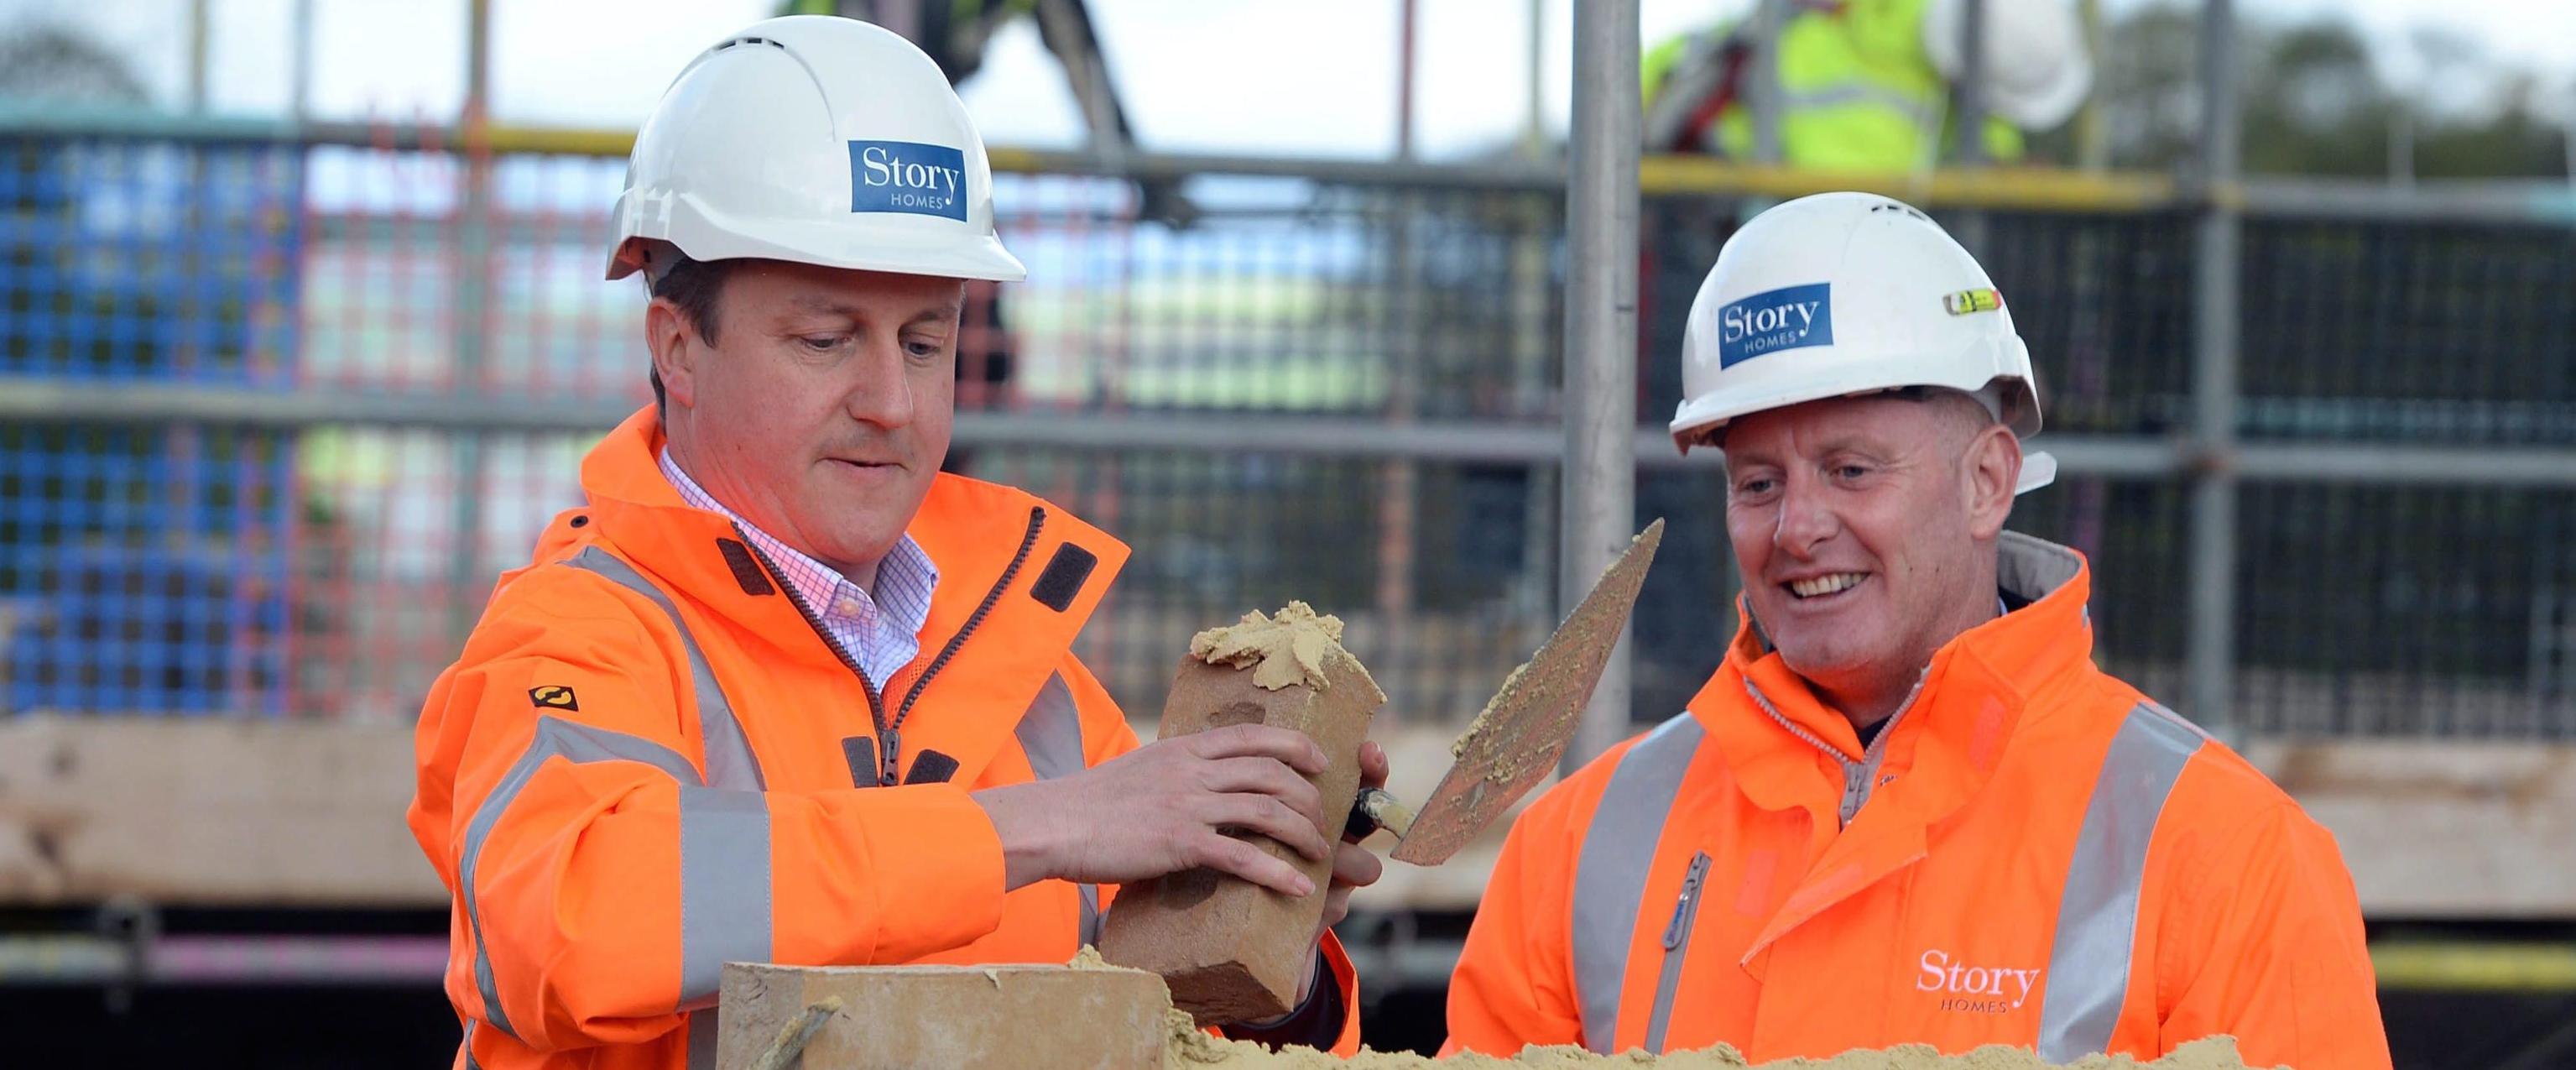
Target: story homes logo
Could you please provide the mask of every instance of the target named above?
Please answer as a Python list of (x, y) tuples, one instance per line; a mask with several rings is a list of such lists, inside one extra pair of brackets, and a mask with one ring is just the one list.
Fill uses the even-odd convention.
[(965, 163), (962, 150), (946, 146), (896, 141), (854, 141), (847, 142), (852, 171), (851, 212), (890, 212), (939, 216), (962, 221), (968, 217), (964, 193)]
[(1830, 283), (1816, 283), (1783, 288), (1752, 295), (1724, 306), (1719, 311), (1720, 367), (1731, 367), (1746, 360), (1785, 349), (1829, 345), (1834, 341)]
[(1940, 1010), (2000, 1014), (2020, 1009), (2037, 988), (2043, 970), (1967, 965), (1945, 951), (1934, 949), (1922, 952), (1914, 985), (1917, 991), (1943, 993)]

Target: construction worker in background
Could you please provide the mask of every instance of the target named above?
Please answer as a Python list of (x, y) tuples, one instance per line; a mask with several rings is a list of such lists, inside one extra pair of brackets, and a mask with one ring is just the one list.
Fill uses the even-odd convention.
[(2355, 890), (2331, 836), (2238, 754), (2093, 664), (2087, 562), (2075, 551), (2002, 529), (2017, 493), (2047, 482), (2055, 464), (2021, 445), (2041, 424), (2031, 357), (1984, 269), (1915, 208), (1876, 195), (1832, 193), (1791, 201), (1753, 219), (1727, 243), (1691, 308), (1682, 355), (1686, 392), (1670, 428), (1678, 445), (1723, 450), (1727, 532), (1744, 582), (1739, 627), (1719, 669), (1680, 715), (1614, 749), (1544, 794), (1515, 822), (1468, 938), (1449, 993), (1450, 1048), (1503, 1054), (1537, 1043), (1662, 1052), (1730, 1042), (1758, 1061), (1920, 1042), (1954, 1053), (1988, 1043), (2030, 1047), (2053, 1065), (2105, 1050), (2149, 1060), (2208, 1034), (2234, 1034), (2248, 1064), (2359, 1069), (2390, 1066)]
[[(1777, 38), (1779, 162), (1792, 167), (1850, 173), (1908, 173), (1933, 166), (1948, 139), (1951, 88), (1963, 77), (1962, 30), (1968, 0), (1755, 0), (1787, 7)], [(1981, 138), (1987, 159), (2013, 162), (2023, 154), (2023, 132), (2052, 128), (2072, 116), (2089, 90), (2091, 71), (2080, 24), (2066, 0), (1984, 0), (1983, 101), (1990, 114)], [(1667, 39), (1642, 56), (1644, 145), (1648, 152), (1716, 154), (1743, 161), (1755, 160), (1752, 79), (1759, 20), (1749, 17), (1719, 28)]]
[[(1317, 894), (1308, 879), (1229, 830), (1262, 833), (1333, 865), (1326, 925), (1379, 870), (1365, 850), (1325, 842), (1325, 805), (1303, 778), (1328, 760), (1303, 734), (1244, 725), (1139, 747), (1120, 710), (1068, 647), (1128, 555), (1119, 542), (1028, 493), (938, 473), (949, 439), (962, 280), (1018, 281), (1025, 269), (996, 239), (986, 152), (951, 87), (924, 53), (891, 32), (849, 19), (809, 16), (763, 21), (713, 45), (680, 73), (637, 135), (607, 277), (643, 273), (653, 295), (642, 319), (657, 395), (582, 462), (587, 504), (552, 521), (528, 566), (504, 575), (460, 658), (436, 682), (417, 729), (418, 786), (407, 822), (454, 898), (447, 991), (467, 1027), (459, 1067), (711, 1067), (720, 965), (1063, 962), (1089, 941), (1113, 885), (1205, 865), (1289, 894)], [(1338, 945), (1322, 930), (1301, 1005), (1280, 1020), (1230, 1028), (1237, 1037), (1356, 1049), (1356, 984)], [(1385, 758), (1363, 748), (1363, 782), (1383, 781)]]

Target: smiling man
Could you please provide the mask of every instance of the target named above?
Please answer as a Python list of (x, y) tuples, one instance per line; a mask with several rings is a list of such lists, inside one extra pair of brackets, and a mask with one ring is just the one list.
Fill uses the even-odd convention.
[(2250, 1066), (2389, 1067), (2356, 897), (2331, 837), (2238, 755), (2092, 663), (2087, 562), (2074, 551), (2002, 529), (2017, 493), (2047, 483), (2054, 462), (2021, 448), (2041, 422), (2030, 358), (1986, 272), (1927, 216), (1885, 197), (1838, 192), (1788, 202), (1750, 221), (1728, 242), (1692, 308), (1683, 351), (1685, 398), (1671, 427), (1679, 446), (1723, 449), (1727, 532), (1744, 582), (1740, 627), (1717, 672), (1681, 715), (1611, 751), (1540, 798), (1516, 822), (1473, 926), (1449, 993), (1450, 1047), (1505, 1055), (1533, 1043), (1666, 1052), (1730, 1042), (1757, 1061), (1921, 1042), (1954, 1053), (1989, 1043), (2031, 1047), (2053, 1064), (2106, 1050), (2151, 1059), (2210, 1034), (2236, 1035)]
[[(1017, 281), (1025, 271), (996, 239), (988, 158), (960, 103), (930, 58), (887, 30), (845, 19), (795, 16), (757, 24), (706, 49), (678, 76), (638, 136), (616, 219), (608, 277), (645, 276), (652, 296), (641, 317), (656, 399), (595, 447), (581, 467), (588, 503), (548, 525), (529, 565), (504, 576), (458, 661), (437, 681), (417, 728), (418, 785), (408, 824), (453, 895), (448, 994), (466, 1027), (456, 1066), (489, 1070), (712, 1067), (720, 967), (731, 960), (808, 965), (1063, 962), (1090, 941), (1115, 884), (1207, 866), (1291, 895), (1324, 894), (1327, 926), (1379, 866), (1362, 848), (1325, 842), (1326, 805), (1306, 779), (1329, 759), (1302, 733), (1242, 725), (1140, 747), (1117, 706), (1069, 648), (1128, 553), (1108, 535), (1020, 490), (939, 474), (949, 443), (964, 280)], [(1300, 1006), (1280, 1020), (1229, 1026), (1238, 1037), (1356, 1049), (1356, 985), (1340, 948), (1321, 930)], [(1325, 890), (1242, 835), (1266, 835), (1334, 866)], [(1361, 782), (1383, 783), (1384, 754), (1365, 747)]]

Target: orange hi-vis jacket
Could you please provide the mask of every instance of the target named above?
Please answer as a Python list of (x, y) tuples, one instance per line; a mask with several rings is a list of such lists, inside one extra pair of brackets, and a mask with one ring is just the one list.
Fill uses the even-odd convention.
[[(1124, 545), (1030, 494), (942, 475), (908, 529), (941, 571), (917, 659), (876, 691), (829, 644), (789, 586), (724, 516), (688, 507), (656, 467), (663, 437), (650, 407), (609, 435), (582, 463), (589, 507), (565, 512), (546, 528), (531, 565), (504, 575), (460, 659), (437, 680), (417, 728), (418, 788), (407, 822), (453, 896), (447, 993), (467, 1026), (457, 1065), (491, 1070), (713, 1067), (720, 965), (731, 960), (811, 965), (1064, 962), (1092, 938), (1110, 890), (1046, 879), (1006, 893), (1002, 843), (969, 791), (1073, 774), (1138, 746), (1119, 708), (1068, 648), (1128, 555)], [(1328, 939), (1326, 952), (1344, 1001), (1342, 1050), (1357, 1050), (1356, 986), (1346, 956)], [(885, 753), (897, 754), (898, 783), (885, 783)]]
[(1909, 702), (1866, 749), (1846, 719), (1821, 703), (1751, 626), (1740, 630), (1718, 671), (1681, 715), (1611, 751), (1539, 798), (1513, 827), (1458, 964), (1449, 997), (1450, 1048), (1509, 1054), (1528, 1044), (1581, 1044), (1597, 1051), (1679, 1051), (1729, 1042), (1757, 1061), (1923, 1042), (1953, 1053), (1991, 1043), (2033, 1048), (2051, 1064), (2104, 1050), (2150, 1059), (2211, 1033), (2236, 1035), (2249, 1065), (2358, 1070), (2390, 1066), (2355, 890), (2330, 835), (2241, 757), (2090, 663), (2089, 579), (2080, 554), (2010, 533), (2000, 546), (2000, 586), (2031, 603), (1960, 635), (1937, 652)]

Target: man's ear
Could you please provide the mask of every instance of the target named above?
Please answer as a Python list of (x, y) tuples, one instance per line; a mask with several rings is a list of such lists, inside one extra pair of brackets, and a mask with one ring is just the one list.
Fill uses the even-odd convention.
[(2010, 513), (2023, 461), (2023, 454), (2017, 437), (2007, 427), (1997, 424), (1984, 428), (1972, 439), (1962, 465), (1962, 475), (1968, 499), (1968, 512), (1972, 536), (1980, 541), (1991, 540), (1998, 537)]
[(668, 406), (691, 409), (695, 402), (694, 369), (704, 354), (705, 347), (694, 326), (675, 304), (658, 296), (649, 303), (645, 320), (646, 342), (652, 356), (653, 368), (663, 385)]

